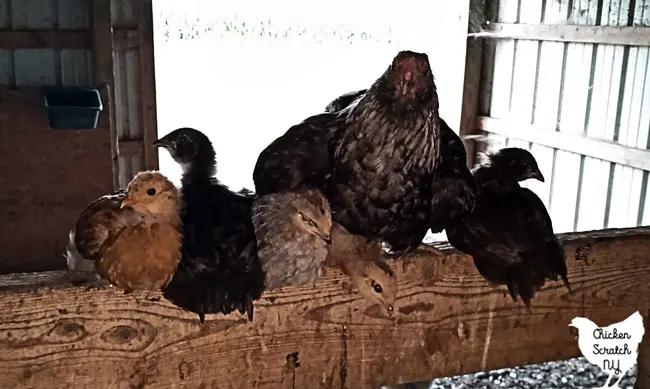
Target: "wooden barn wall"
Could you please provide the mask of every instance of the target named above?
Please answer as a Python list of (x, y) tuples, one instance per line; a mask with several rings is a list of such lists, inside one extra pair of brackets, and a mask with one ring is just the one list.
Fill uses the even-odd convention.
[[(113, 189), (107, 109), (101, 114), (98, 129), (91, 131), (58, 131), (48, 128), (41, 87), (51, 85), (91, 85), (92, 70), (90, 49), (18, 49), (14, 50), (0, 50), (0, 172), (0, 269), (0, 273), (19, 271), (40, 271), (65, 267), (63, 254), (68, 232), (80, 209), (90, 200)], [(85, 0), (0, 0), (0, 29), (89, 29), (89, 2)]]
[[(140, 115), (141, 103), (139, 95), (139, 79), (140, 53), (138, 47), (133, 48), (129, 47), (121, 50), (116, 50), (114, 58), (115, 89), (116, 101), (116, 126), (119, 141), (140, 140), (144, 137), (140, 121)], [(138, 27), (138, 16), (140, 11), (137, 0), (112, 0), (112, 19), (114, 28), (121, 28), (134, 29)], [(119, 181), (120, 187), (124, 188), (136, 173), (143, 169), (144, 163), (144, 155), (141, 151), (142, 146), (146, 147), (149, 145), (143, 145), (139, 148), (120, 153), (119, 162)]]
[[(536, 127), (608, 140), (625, 146), (648, 149), (650, 125), (650, 85), (649, 48), (623, 45), (589, 44), (506, 39), (486, 40), (485, 48), (480, 115), (532, 124)], [(528, 182), (524, 184), (539, 195), (549, 209), (557, 232), (580, 231), (605, 228), (628, 227), (650, 224), (650, 197), (648, 193), (648, 171), (610, 162), (605, 155), (600, 159), (511, 138), (501, 138), (498, 147), (510, 146), (527, 148), (535, 155), (546, 179), (546, 183)], [(502, 0), (492, 2), (487, 11), (488, 20), (504, 23), (593, 25), (598, 26), (650, 26), (650, 0)], [(487, 63), (486, 58), (494, 58), (493, 63)]]

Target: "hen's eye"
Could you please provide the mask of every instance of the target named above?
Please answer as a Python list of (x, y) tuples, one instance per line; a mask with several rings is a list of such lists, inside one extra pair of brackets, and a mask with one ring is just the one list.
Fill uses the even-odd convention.
[(372, 286), (375, 292), (378, 293), (382, 293), (383, 291), (382, 286), (377, 283), (374, 281), (372, 281)]
[(154, 188), (149, 188), (146, 193), (148, 194), (146, 195), (152, 196), (156, 194), (156, 189)]

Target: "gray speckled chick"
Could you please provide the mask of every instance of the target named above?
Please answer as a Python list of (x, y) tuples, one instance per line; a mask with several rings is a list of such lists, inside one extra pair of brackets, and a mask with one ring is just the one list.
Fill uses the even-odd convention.
[(297, 286), (312, 285), (323, 272), (323, 268), (330, 246), (331, 212), (328, 202), (319, 190), (305, 186), (301, 186), (292, 191), (276, 193), (262, 196), (255, 200), (252, 211), (252, 219), (256, 235), (258, 254), (265, 272), (265, 287), (270, 290), (286, 286)]

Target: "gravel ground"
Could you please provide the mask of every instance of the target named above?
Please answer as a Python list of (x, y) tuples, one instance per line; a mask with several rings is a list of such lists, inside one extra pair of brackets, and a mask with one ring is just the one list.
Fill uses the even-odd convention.
[[(521, 389), (590, 389), (602, 387), (608, 377), (596, 366), (588, 362), (583, 358), (577, 358), (566, 361), (558, 361), (478, 373), (454, 377), (437, 379), (431, 382), (422, 382), (379, 388), (383, 389), (500, 389), (504, 388)], [(636, 368), (632, 368), (621, 381), (619, 385), (620, 389), (633, 389), (635, 381)], [(615, 381), (614, 377), (610, 382), (610, 387)]]

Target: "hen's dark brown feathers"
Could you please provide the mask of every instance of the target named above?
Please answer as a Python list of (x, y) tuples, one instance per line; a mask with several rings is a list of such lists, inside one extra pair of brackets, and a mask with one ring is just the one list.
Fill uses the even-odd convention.
[[(354, 234), (389, 243), (394, 251), (405, 252), (419, 245), (428, 229), (431, 200), (431, 184), (438, 159), (439, 139), (438, 102), (436, 88), (427, 55), (406, 51), (397, 54), (388, 68), (360, 99), (342, 111), (315, 116), (328, 118), (327, 131), (317, 128), (316, 132), (320, 134), (314, 151), (297, 140), (286, 138), (278, 148), (291, 155), (281, 163), (273, 162), (274, 154), (262, 153), (257, 161), (255, 180), (257, 193), (269, 191), (270, 183), (281, 182), (270, 191), (290, 190), (293, 184), (306, 178), (305, 168), (313, 166), (320, 176), (328, 176), (325, 191), (332, 208), (334, 220)], [(292, 178), (294, 173), (299, 179)], [(329, 139), (329, 144), (323, 141)]]
[(259, 156), (253, 172), (253, 178), (255, 186), (255, 191), (259, 196), (291, 189), (297, 186), (310, 177), (320, 177), (322, 184), (318, 187), (322, 188), (331, 170), (329, 144), (337, 128), (330, 123), (336, 118), (336, 114), (325, 113), (308, 118), (301, 123), (293, 126), (284, 134), (275, 140), (263, 150)]
[(440, 122), (441, 126), (440, 133), (441, 140), (440, 147), (440, 163), (435, 173), (433, 182), (432, 193), (430, 228), (433, 233), (438, 233), (449, 227), (460, 223), (473, 211), (475, 204), (475, 186), (473, 177), (467, 165), (467, 157), (464, 145), (459, 136), (449, 127), (441, 117)]

